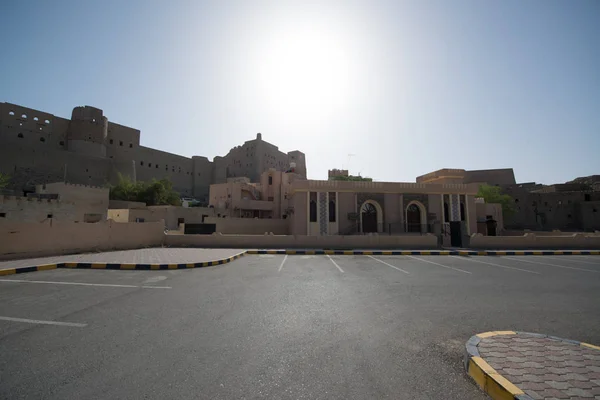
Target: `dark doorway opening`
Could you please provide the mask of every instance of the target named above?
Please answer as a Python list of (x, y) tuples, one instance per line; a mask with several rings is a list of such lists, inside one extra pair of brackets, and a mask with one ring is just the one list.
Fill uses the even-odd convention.
[(373, 204), (369, 203), (365, 203), (363, 206), (361, 211), (362, 215), (362, 233), (372, 233), (378, 232), (377, 225), (377, 209)]
[(406, 219), (407, 227), (407, 232), (417, 232), (417, 233), (421, 232), (421, 215), (419, 207), (415, 204), (410, 204), (407, 209)]

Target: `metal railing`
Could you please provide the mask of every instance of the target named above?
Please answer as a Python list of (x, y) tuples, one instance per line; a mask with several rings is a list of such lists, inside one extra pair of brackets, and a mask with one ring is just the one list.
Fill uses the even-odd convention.
[(434, 233), (434, 224), (420, 224), (398, 223), (365, 224), (361, 228), (361, 224), (357, 222), (346, 228), (342, 229), (335, 234), (340, 235), (363, 235), (371, 233), (376, 233), (382, 235), (384, 235), (421, 234)]

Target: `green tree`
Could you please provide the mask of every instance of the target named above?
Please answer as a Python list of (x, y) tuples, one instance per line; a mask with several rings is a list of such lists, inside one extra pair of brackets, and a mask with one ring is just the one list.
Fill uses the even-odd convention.
[(137, 201), (138, 194), (139, 190), (139, 185), (131, 181), (128, 177), (124, 177), (119, 172), (118, 179), (118, 183), (115, 185), (110, 185), (109, 198), (112, 200)]
[(136, 201), (145, 203), (150, 206), (153, 205), (173, 205), (180, 206), (181, 202), (179, 194), (173, 189), (172, 182), (166, 178), (159, 180), (154, 179), (150, 182), (133, 182), (127, 177), (123, 177), (120, 173), (118, 182), (115, 186), (110, 186), (109, 198), (113, 200)]
[(11, 177), (7, 174), (0, 173), (0, 189), (5, 188), (9, 184)]
[(346, 181), (365, 181), (372, 182), (372, 178), (367, 177), (348, 175), (350, 176), (337, 176), (331, 177), (331, 180)]
[(486, 203), (497, 203), (501, 204), (503, 216), (504, 218), (509, 217), (514, 214), (515, 210), (514, 205), (514, 201), (512, 197), (506, 194), (503, 194), (500, 187), (488, 185), (480, 185), (477, 196), (484, 199)]

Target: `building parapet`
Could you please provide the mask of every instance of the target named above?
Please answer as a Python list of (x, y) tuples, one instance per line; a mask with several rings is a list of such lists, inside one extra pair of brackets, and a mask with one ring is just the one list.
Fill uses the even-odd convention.
[(466, 171), (463, 169), (451, 169), (445, 168), (428, 173), (424, 175), (418, 176), (416, 179), (417, 183), (425, 183), (432, 179), (444, 177), (463, 178)]
[(291, 183), (291, 192), (320, 191), (342, 192), (346, 191), (353, 192), (359, 191), (389, 193), (418, 193), (441, 194), (468, 194), (475, 195), (479, 188), (477, 184), (430, 184), (401, 182), (397, 183), (391, 182), (344, 181), (298, 180)]
[(26, 196), (28, 197), (18, 196), (4, 195), (0, 195), (0, 203), (4, 203), (4, 204), (9, 202), (24, 203), (26, 202), (31, 203), (35, 202), (40, 203), (45, 203), (58, 204), (62, 202), (57, 198), (44, 198), (34, 197)]

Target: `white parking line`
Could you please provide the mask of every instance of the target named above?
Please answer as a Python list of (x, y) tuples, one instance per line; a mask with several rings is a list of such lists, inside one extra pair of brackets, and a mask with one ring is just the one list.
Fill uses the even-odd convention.
[(279, 267), (278, 272), (281, 272), (283, 266), (288, 256), (287, 253), (284, 258)]
[(47, 284), (70, 285), (90, 286), (109, 287), (132, 288), (157, 289), (170, 289), (173, 287), (163, 286), (141, 286), (131, 285), (109, 284), (81, 283), (79, 282), (69, 282), (47, 281), (24, 280), (12, 279), (0, 279), (0, 282), (11, 283), (28, 283)]
[(540, 275), (541, 273), (529, 270), (506, 266), (498, 264), (485, 262), (483, 261), (473, 259), (468, 257), (460, 256), (452, 256), (450, 257), (458, 258), (462, 260), (466, 260), (488, 265), (503, 268), (521, 271)]
[[(578, 270), (583, 271), (600, 273), (600, 271), (597, 271), (593, 270), (566, 266), (553, 264), (542, 263), (529, 260), (525, 260), (516, 258), (508, 257), (504, 257), (507, 259), (515, 260), (521, 262), (527, 262), (529, 263), (555, 267), (573, 270)], [(530, 257), (532, 256), (527, 256)]]
[(327, 255), (327, 256), (333, 264), (337, 267), (339, 271), (343, 273), (344, 272), (342, 268), (332, 259), (330, 255)]
[(374, 257), (370, 255), (367, 255), (367, 257), (372, 258), (372, 259), (377, 261), (392, 268), (407, 274), (409, 274), (410, 273), (400, 268), (383, 261)]
[[(588, 264), (599, 266), (600, 266), (600, 263), (598, 263), (586, 261), (581, 260), (573, 258), (572, 256), (567, 256), (565, 257), (569, 257), (568, 260), (574, 262)], [(559, 256), (562, 257), (564, 259), (565, 256)], [(552, 258), (555, 259), (557, 258)]]
[(61, 322), (57, 321), (49, 321), (37, 320), (17, 318), (0, 316), (0, 320), (3, 320), (16, 322), (20, 322), (36, 324), (57, 325), (61, 326), (82, 327), (88, 326), (86, 325), (88, 324), (80, 323)]
[(472, 272), (467, 271), (460, 269), (448, 266), (434, 262), (423, 259), (418, 258), (413, 256), (407, 255), (407, 257), (417, 260), (440, 266), (441, 267), (442, 267), (469, 274), (472, 274)]
[(594, 255), (576, 255), (571, 257), (578, 257), (588, 259), (596, 260), (600, 261), (600, 256)]

